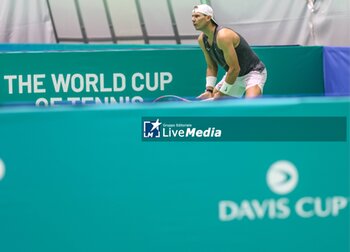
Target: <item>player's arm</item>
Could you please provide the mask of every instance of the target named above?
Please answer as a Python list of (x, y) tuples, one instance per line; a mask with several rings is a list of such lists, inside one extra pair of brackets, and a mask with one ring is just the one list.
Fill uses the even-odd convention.
[[(201, 48), (204, 55), (207, 66), (206, 73), (206, 90), (209, 90), (199, 96), (198, 98), (202, 99), (211, 98), (213, 90), (216, 84), (217, 77), (218, 71), (218, 65), (211, 58), (208, 52), (206, 51), (205, 46), (203, 40), (203, 34), (201, 34), (198, 39), (198, 42)], [(205, 93), (210, 93), (210, 97), (208, 94)]]
[(223, 29), (218, 33), (217, 38), (217, 42), (218, 46), (223, 52), (225, 60), (229, 67), (229, 68), (226, 75), (225, 81), (228, 85), (232, 85), (236, 80), (238, 76), (240, 71), (240, 67), (236, 51), (234, 45), (235, 45), (239, 43), (239, 36), (235, 33), (232, 31), (228, 29)]
[(212, 76), (216, 77), (218, 72), (218, 67), (216, 63), (211, 58), (208, 52), (206, 51), (203, 40), (203, 34), (201, 34), (198, 39), (198, 42), (201, 48), (204, 55), (207, 66), (206, 76)]

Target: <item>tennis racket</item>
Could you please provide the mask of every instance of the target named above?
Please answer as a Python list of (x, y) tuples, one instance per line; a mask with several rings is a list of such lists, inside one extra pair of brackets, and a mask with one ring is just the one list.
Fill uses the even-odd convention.
[(153, 102), (173, 102), (177, 101), (184, 102), (191, 102), (191, 100), (178, 96), (174, 95), (163, 95), (165, 96), (161, 96), (153, 100)]

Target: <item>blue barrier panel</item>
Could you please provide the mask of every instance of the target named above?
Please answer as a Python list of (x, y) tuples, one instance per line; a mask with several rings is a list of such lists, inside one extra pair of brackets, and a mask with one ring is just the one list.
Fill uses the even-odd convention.
[(325, 95), (330, 96), (346, 96), (350, 95), (350, 47), (324, 47), (324, 67), (325, 91)]

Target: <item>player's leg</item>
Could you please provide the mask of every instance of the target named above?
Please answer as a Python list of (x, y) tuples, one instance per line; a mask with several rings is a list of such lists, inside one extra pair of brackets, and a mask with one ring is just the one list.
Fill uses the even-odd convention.
[(252, 98), (257, 97), (262, 95), (264, 86), (267, 78), (267, 72), (265, 68), (262, 72), (257, 71), (253, 71), (244, 76), (244, 80), (246, 85), (246, 89), (245, 96), (247, 98)]
[(254, 85), (252, 85), (248, 88), (246, 90), (245, 97), (248, 98), (254, 98), (260, 96), (262, 94), (262, 90), (260, 88), (258, 84)]

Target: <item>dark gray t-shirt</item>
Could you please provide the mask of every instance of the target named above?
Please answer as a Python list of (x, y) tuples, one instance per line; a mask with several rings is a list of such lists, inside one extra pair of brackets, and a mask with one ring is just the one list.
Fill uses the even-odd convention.
[[(240, 38), (240, 44), (235, 48), (237, 55), (240, 67), (240, 71), (239, 76), (245, 75), (252, 71), (257, 71), (261, 72), (265, 69), (265, 65), (260, 60), (258, 57), (250, 47), (246, 41), (241, 35), (237, 33)], [(216, 41), (216, 37), (219, 30), (223, 29), (225, 27), (217, 26), (215, 30), (214, 35), (213, 42), (211, 46), (208, 41), (208, 37), (203, 33), (203, 40), (206, 51), (208, 52), (210, 56), (217, 64), (221, 66), (228, 72), (229, 67), (224, 58), (223, 52), (218, 46)]]

